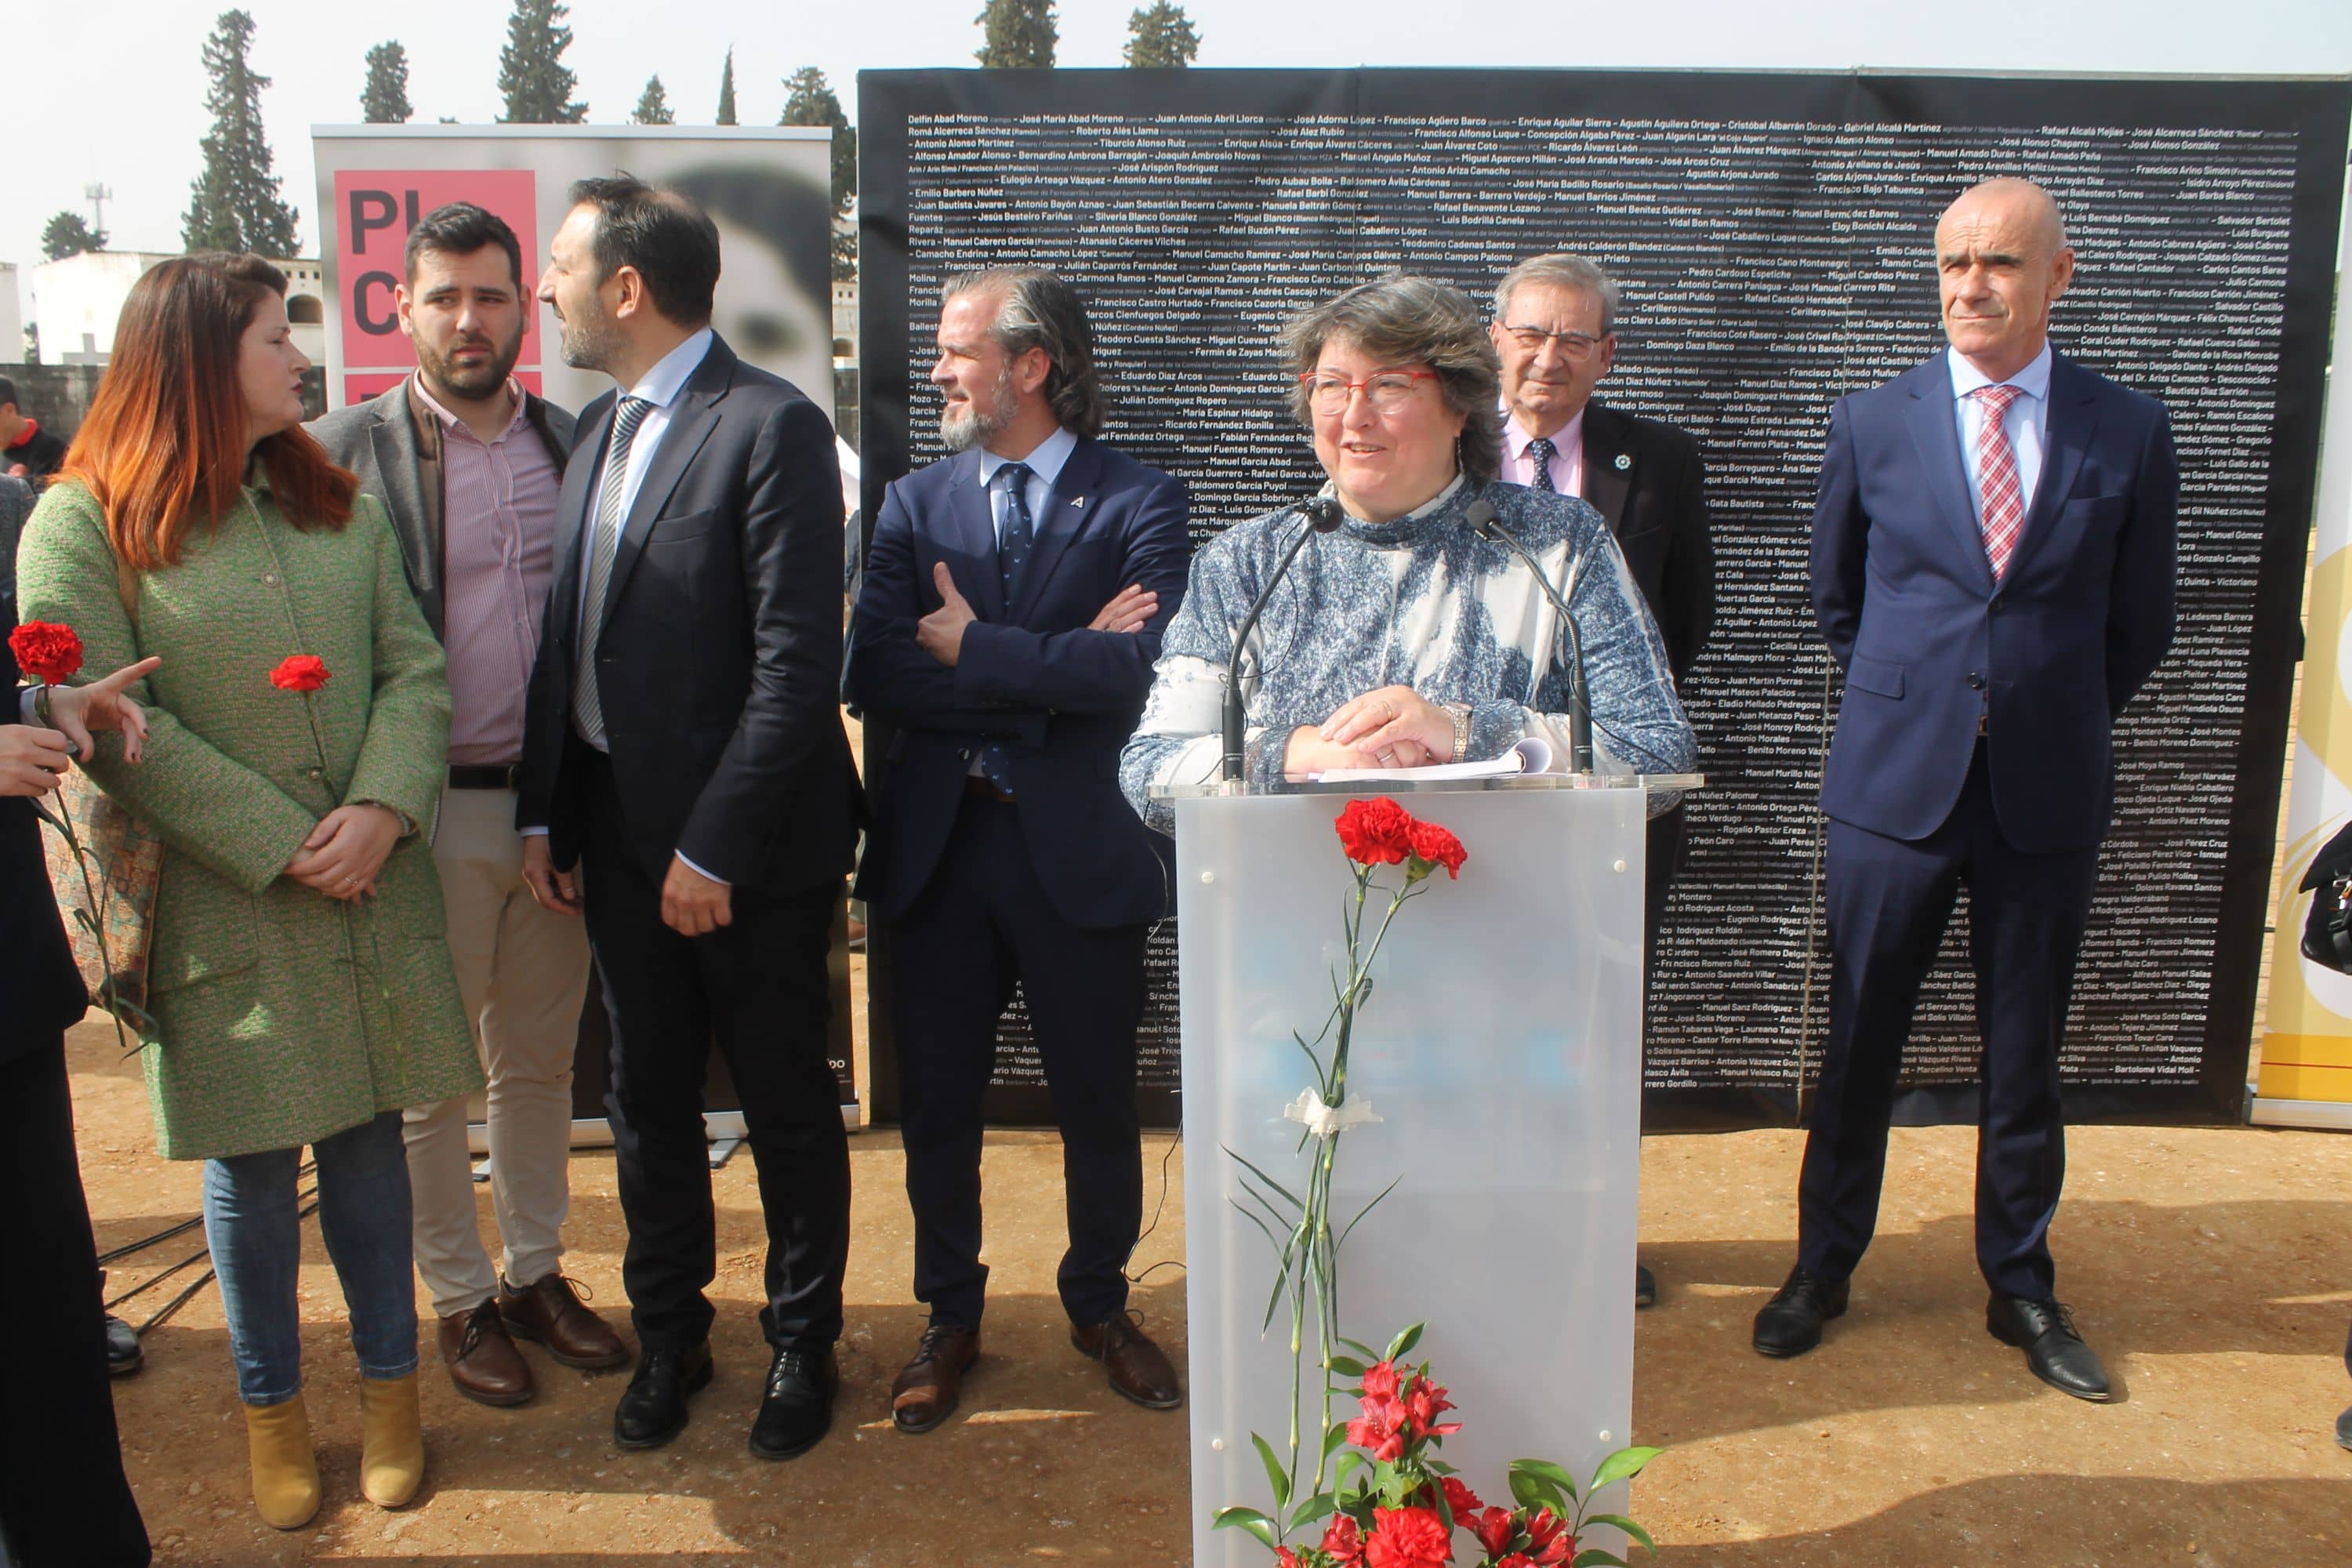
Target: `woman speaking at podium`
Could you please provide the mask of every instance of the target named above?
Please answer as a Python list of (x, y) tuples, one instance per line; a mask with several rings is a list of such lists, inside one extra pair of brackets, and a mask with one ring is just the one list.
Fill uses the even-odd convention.
[[(1244, 700), (1241, 777), (1255, 788), (1345, 768), (1402, 769), (1496, 759), (1529, 738), (1545, 742), (1555, 768), (1569, 767), (1577, 738), (1571, 643), (1580, 644), (1593, 769), (1609, 773), (1675, 773), (1691, 766), (1696, 741), (1675, 695), (1661, 638), (1601, 514), (1581, 500), (1497, 482), (1500, 367), (1470, 300), (1444, 283), (1398, 273), (1359, 287), (1293, 318), (1283, 334), (1295, 410), (1329, 480), (1318, 499), (1235, 525), (1195, 554), (1182, 606), (1168, 626), (1144, 718), (1121, 755), (1121, 786), (1149, 824), (1170, 832), (1172, 818), (1150, 788), (1212, 782), (1224, 764), (1226, 682), (1238, 670)], [(1563, 627), (1554, 595), (1572, 610), (1572, 627)]]

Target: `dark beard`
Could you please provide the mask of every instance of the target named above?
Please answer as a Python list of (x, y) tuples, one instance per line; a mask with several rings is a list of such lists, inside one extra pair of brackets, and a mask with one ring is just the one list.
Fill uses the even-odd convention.
[(481, 401), (494, 396), (505, 386), (520, 356), (521, 335), (519, 331), (512, 343), (502, 346), (493, 343), (490, 360), (477, 370), (461, 371), (419, 340), (414, 343), (421, 373), (433, 390), (463, 401)]

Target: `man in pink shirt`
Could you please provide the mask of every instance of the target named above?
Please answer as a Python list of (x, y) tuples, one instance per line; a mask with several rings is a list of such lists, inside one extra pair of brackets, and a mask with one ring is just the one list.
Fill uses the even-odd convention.
[(464, 1099), (405, 1111), (416, 1264), (434, 1301), (441, 1352), (458, 1392), (490, 1405), (520, 1405), (533, 1396), (533, 1373), (512, 1340), (536, 1340), (562, 1364), (597, 1369), (626, 1362), (626, 1345), (584, 1302), (560, 1268), (568, 1190), (572, 1063), (590, 961), (582, 922), (541, 909), (522, 879), (512, 773), (522, 754), (523, 708), (553, 572), (555, 516), (573, 416), (527, 392), (511, 377), (532, 308), (516, 237), (501, 218), (460, 202), (432, 211), (409, 233), (397, 313), (417, 355), (418, 372), (373, 401), (336, 411), (310, 426), (330, 453), (385, 503), (399, 532), (412, 589), (446, 649), (453, 705), (448, 777), (433, 840), (455, 965), (487, 1073), (490, 1184), (504, 1253), (495, 1268), (478, 1233)]
[[(1688, 672), (1710, 632), (1714, 613), (1714, 563), (1698, 445), (1688, 433), (1663, 421), (1628, 414), (1594, 399), (1595, 388), (1613, 365), (1619, 287), (1601, 268), (1581, 257), (1555, 252), (1521, 261), (1498, 284), (1491, 335), (1500, 359), (1505, 424), (1499, 476), (1503, 480), (1582, 498), (1605, 519), (1661, 633), (1672, 675), (1688, 701)], [(1654, 963), (1661, 921), (1685, 840), (1685, 814), (1679, 805), (1650, 822), (1647, 858), (1647, 959)], [(1654, 1302), (1656, 1283), (1648, 1268), (1637, 1265), (1636, 1305)]]

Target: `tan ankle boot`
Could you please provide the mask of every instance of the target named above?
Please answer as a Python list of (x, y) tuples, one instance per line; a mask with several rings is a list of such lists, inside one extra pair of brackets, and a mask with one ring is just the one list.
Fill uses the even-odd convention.
[(267, 1407), (243, 1405), (247, 1433), (253, 1492), (259, 1514), (267, 1523), (279, 1530), (295, 1530), (311, 1521), (320, 1505), (321, 1487), (302, 1397), (299, 1393), (292, 1400)]
[(412, 1500), (421, 1485), (425, 1465), (417, 1376), (413, 1373), (406, 1377), (387, 1381), (362, 1378), (362, 1419), (361, 1478), (362, 1494), (381, 1508), (398, 1509)]

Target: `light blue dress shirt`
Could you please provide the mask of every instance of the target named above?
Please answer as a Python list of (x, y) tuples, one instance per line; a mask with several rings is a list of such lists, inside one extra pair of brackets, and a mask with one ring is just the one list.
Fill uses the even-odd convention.
[(1029, 466), (1032, 475), (1024, 491), (1034, 532), (1042, 530), (1046, 508), (1058, 476), (1074, 452), (1076, 437), (1067, 428), (1058, 427), (1026, 457), (1015, 458), (1000, 456), (983, 447), (980, 454), (980, 478), (990, 492), (992, 515), (1000, 547), (1009, 510), (1009, 489), (995, 482), (997, 474), (1007, 464), (1017, 460)]

